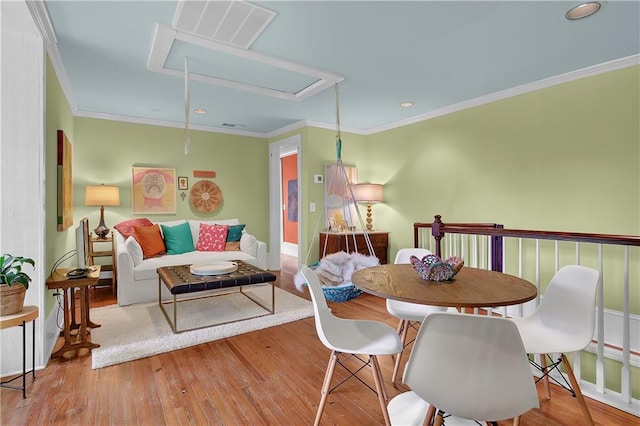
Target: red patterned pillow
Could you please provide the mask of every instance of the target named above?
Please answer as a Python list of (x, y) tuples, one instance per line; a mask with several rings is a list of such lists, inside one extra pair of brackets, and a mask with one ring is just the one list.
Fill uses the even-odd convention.
[(145, 218), (136, 218), (121, 222), (113, 227), (123, 236), (125, 240), (130, 236), (134, 236), (135, 239), (134, 227), (152, 226), (153, 224), (149, 219)]
[(201, 222), (200, 227), (198, 241), (196, 246), (196, 250), (201, 251), (219, 251), (217, 252), (225, 251), (225, 247), (228, 230), (228, 225), (208, 225)]

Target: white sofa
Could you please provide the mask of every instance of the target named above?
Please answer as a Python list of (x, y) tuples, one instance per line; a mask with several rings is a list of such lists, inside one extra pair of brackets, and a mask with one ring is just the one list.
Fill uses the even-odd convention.
[[(158, 267), (194, 264), (204, 264), (219, 261), (241, 260), (266, 270), (267, 262), (266, 244), (247, 232), (245, 227), (240, 242), (240, 250), (216, 252), (206, 251), (193, 251), (181, 254), (167, 255), (143, 259), (141, 253), (136, 253), (136, 248), (131, 244), (126, 242), (124, 237), (117, 230), (113, 231), (116, 239), (117, 285), (118, 304), (122, 306), (138, 303), (158, 302), (158, 276), (156, 271)], [(188, 222), (190, 226), (195, 247), (198, 237), (199, 223), (227, 225), (236, 225), (241, 224), (237, 218), (228, 220), (201, 221), (195, 220), (181, 220), (166, 222), (159, 222), (160, 225), (173, 226)], [(172, 297), (166, 287), (162, 286), (163, 300), (167, 300)]]

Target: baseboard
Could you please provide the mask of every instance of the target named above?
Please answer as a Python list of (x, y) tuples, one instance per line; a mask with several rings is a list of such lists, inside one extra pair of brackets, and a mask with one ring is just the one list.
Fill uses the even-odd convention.
[(63, 314), (59, 305), (57, 303), (47, 317), (43, 326), (44, 331), (43, 346), (43, 363), (45, 367), (50, 359), (50, 358), (60, 333), (60, 329), (57, 324), (58, 314), (59, 311), (61, 316)]

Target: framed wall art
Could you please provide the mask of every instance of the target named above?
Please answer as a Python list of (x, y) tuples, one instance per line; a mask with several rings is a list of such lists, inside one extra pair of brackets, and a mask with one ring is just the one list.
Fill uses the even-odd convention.
[(57, 134), (57, 231), (63, 231), (69, 228), (73, 225), (73, 196), (72, 173), (72, 146), (64, 131), (58, 129)]
[(179, 176), (178, 179), (178, 190), (188, 190), (188, 177), (184, 176)]
[(132, 214), (176, 214), (176, 173), (175, 169), (169, 168), (145, 167), (132, 167)]
[(298, 222), (298, 179), (292, 179), (287, 182), (288, 195), (287, 198), (287, 220), (293, 222)]

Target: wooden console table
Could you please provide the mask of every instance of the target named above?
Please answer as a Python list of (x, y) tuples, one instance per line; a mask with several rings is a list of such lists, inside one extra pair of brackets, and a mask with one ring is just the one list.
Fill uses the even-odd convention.
[[(370, 255), (366, 242), (364, 232), (320, 232), (319, 245), (319, 254), (321, 258), (324, 255), (344, 251), (350, 253), (355, 251), (366, 255)], [(381, 264), (388, 264), (388, 232), (382, 232), (372, 231), (367, 233), (373, 247), (374, 253), (379, 260)], [(325, 240), (326, 242), (326, 251), (325, 248)]]
[[(35, 379), (35, 320), (38, 316), (39, 312), (37, 306), (24, 306), (22, 311), (12, 315), (0, 316), (0, 329), (3, 329), (16, 326), (22, 326), (22, 374), (20, 374), (11, 379), (1, 382), (0, 386), (13, 389), (22, 390), (23, 394), (23, 398), (26, 398), (26, 376), (30, 373), (32, 374), (32, 378)], [(32, 322), (32, 368), (28, 373), (26, 370), (26, 322)], [(22, 378), (22, 386), (20, 387), (8, 384), (19, 378)]]
[[(95, 286), (98, 282), (100, 274), (100, 265), (91, 266), (91, 270), (86, 277), (80, 278), (69, 279), (66, 274), (71, 269), (58, 269), (48, 278), (46, 284), (48, 289), (55, 289), (62, 290), (63, 294), (64, 327), (61, 334), (64, 338), (64, 345), (50, 356), (53, 358), (58, 357), (62, 357), (66, 352), (83, 348), (91, 349), (99, 347), (100, 345), (87, 340), (88, 328), (97, 328), (101, 325), (91, 322), (89, 315), (89, 295), (88, 286)], [(80, 313), (80, 323), (76, 323), (75, 291), (77, 287), (79, 289)], [(71, 329), (78, 329), (77, 336), (71, 336)]]

